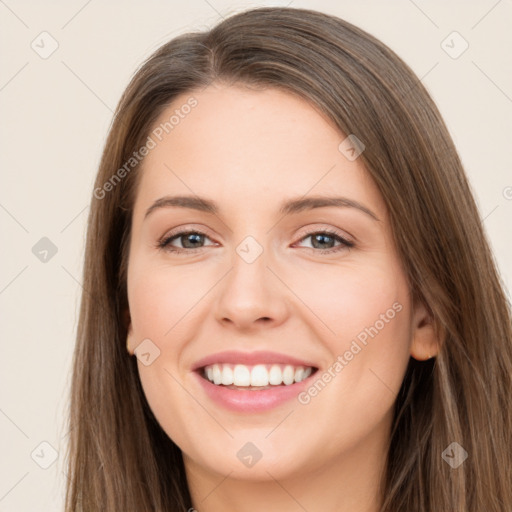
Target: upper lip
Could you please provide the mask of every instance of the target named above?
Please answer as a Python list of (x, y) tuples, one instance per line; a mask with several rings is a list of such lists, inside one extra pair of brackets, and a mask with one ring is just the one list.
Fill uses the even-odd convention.
[(205, 357), (195, 362), (191, 369), (194, 371), (207, 366), (221, 363), (250, 365), (263, 364), (287, 364), (297, 366), (311, 367), (316, 368), (311, 362), (299, 359), (285, 354), (268, 351), (243, 352), (237, 351), (223, 351)]

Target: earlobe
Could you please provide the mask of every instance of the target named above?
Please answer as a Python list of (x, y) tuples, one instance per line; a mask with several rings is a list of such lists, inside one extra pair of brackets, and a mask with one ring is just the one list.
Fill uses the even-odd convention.
[(412, 328), (412, 339), (410, 349), (410, 353), (413, 358), (420, 361), (428, 360), (438, 355), (441, 343), (433, 320), (427, 309), (423, 304), (418, 304), (415, 310)]
[(128, 355), (132, 355), (134, 354), (133, 349), (132, 332), (131, 323), (127, 334), (126, 346), (127, 352), (130, 354)]
[(126, 347), (127, 351), (130, 355), (134, 355), (133, 338), (133, 329), (132, 327), (130, 315), (128, 309), (125, 313), (125, 321), (127, 326)]

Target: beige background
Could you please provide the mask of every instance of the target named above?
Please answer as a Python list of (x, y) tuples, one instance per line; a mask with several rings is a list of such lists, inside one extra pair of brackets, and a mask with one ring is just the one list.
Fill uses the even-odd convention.
[[(209, 27), (228, 14), (257, 5), (287, 5), (317, 9), (342, 17), (382, 39), (414, 69), (439, 105), (466, 167), (504, 282), (510, 290), (512, 274), (512, 247), (510, 229), (512, 208), (511, 137), (512, 131), (511, 0), (448, 1), (444, 0), (340, 1), (231, 2), (223, 0), (151, 1), (115, 1), (85, 0), (36, 2), (0, 0), (0, 41), (3, 59), (0, 72), (1, 146), (0, 224), (2, 229), (2, 264), (0, 270), (1, 343), (0, 374), (0, 435), (1, 441), (0, 512), (62, 511), (65, 475), (63, 461), (66, 439), (64, 419), (78, 309), (85, 226), (93, 181), (114, 108), (135, 69), (157, 47), (181, 32)], [(45, 236), (58, 248), (44, 263), (31, 250)], [(463, 48), (464, 41), (451, 33), (457, 30), (470, 47), (456, 59), (447, 54), (441, 44), (453, 55)], [(39, 57), (58, 43), (57, 51), (46, 58)]]

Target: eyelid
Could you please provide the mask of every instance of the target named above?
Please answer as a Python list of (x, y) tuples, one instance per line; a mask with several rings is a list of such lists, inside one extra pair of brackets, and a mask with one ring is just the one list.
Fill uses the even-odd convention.
[[(209, 230), (203, 227), (197, 228), (195, 223), (188, 225), (183, 225), (175, 227), (160, 238), (155, 245), (157, 249), (177, 254), (192, 254), (212, 246), (218, 245), (218, 243), (208, 232)], [(295, 241), (292, 246), (294, 246), (304, 240), (317, 234), (326, 234), (339, 239), (340, 245), (328, 249), (306, 248), (312, 250), (313, 252), (323, 254), (336, 253), (343, 249), (349, 249), (356, 246), (355, 237), (344, 231), (339, 228), (318, 223), (316, 227), (309, 225), (302, 228), (297, 235), (294, 236)], [(171, 246), (170, 243), (172, 239), (177, 239), (191, 233), (197, 233), (211, 240), (213, 244), (195, 248), (183, 248)]]
[(316, 233), (326, 232), (331, 234), (336, 235), (344, 239), (348, 242), (355, 244), (357, 241), (356, 237), (355, 237), (346, 231), (336, 227), (329, 225), (319, 223), (319, 224), (310, 225), (306, 226), (300, 230), (297, 236), (299, 241), (303, 239), (304, 237), (312, 235)]
[[(301, 239), (306, 236), (319, 232), (330, 232), (338, 235), (352, 242), (356, 242), (356, 238), (352, 235), (344, 230), (330, 226), (326, 227), (326, 224), (317, 224), (316, 228), (309, 225), (302, 228), (295, 237)], [(211, 239), (215, 238), (209, 234), (209, 230), (201, 225), (195, 224), (187, 224), (178, 226), (167, 232), (159, 238), (158, 243), (173, 236), (179, 234), (183, 234), (192, 231), (196, 231), (199, 233), (209, 237)], [(198, 228), (195, 226), (201, 226)]]
[(162, 236), (159, 238), (158, 242), (160, 242), (173, 237), (177, 235), (181, 235), (190, 232), (196, 232), (204, 235), (213, 240), (214, 237), (210, 234), (210, 230), (202, 225), (200, 224), (184, 224), (186, 225), (181, 225), (174, 228), (168, 231)]

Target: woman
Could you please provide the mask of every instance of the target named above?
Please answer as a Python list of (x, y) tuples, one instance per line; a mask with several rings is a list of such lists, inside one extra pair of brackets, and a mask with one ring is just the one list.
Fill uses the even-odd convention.
[(83, 294), (72, 384), (67, 511), (120, 510), (126, 511), (315, 510), (382, 512), (414, 511), (503, 512), (512, 509), (511, 409), (512, 341), (510, 312), (461, 162), (436, 106), (411, 70), (383, 43), (343, 20), (310, 10), (264, 7), (234, 15), (207, 32), (181, 35), (160, 48), (137, 72), (119, 103), (97, 176), (88, 227)]

